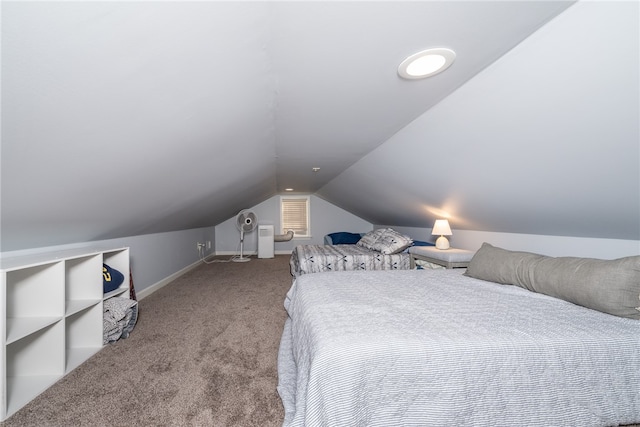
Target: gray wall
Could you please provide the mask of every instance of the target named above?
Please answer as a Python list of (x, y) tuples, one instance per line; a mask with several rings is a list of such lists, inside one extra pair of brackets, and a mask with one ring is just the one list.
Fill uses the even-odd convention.
[[(632, 240), (587, 238), (508, 233), (461, 230), (452, 227), (453, 236), (448, 236), (451, 246), (471, 250), (476, 250), (485, 242), (507, 249), (532, 252), (550, 256), (568, 256), (612, 259), (635, 255), (640, 255), (640, 242)], [(426, 228), (416, 227), (392, 227), (398, 231), (408, 235), (415, 239), (435, 242), (436, 236), (431, 236), (431, 227)], [(377, 224), (375, 228), (384, 227)]]
[(144, 235), (66, 245), (47, 247), (0, 253), (1, 257), (8, 257), (75, 248), (90, 247), (130, 247), (130, 262), (135, 288), (138, 296), (142, 296), (155, 286), (161, 285), (177, 273), (198, 263), (199, 259), (196, 243), (201, 242), (212, 241), (212, 247), (206, 254), (210, 254), (214, 252), (215, 232), (214, 227), (209, 227), (179, 231)]
[[(139, 297), (144, 297), (158, 287), (167, 283), (176, 276), (200, 263), (196, 243), (211, 241), (212, 247), (204, 254), (236, 254), (239, 235), (233, 217), (217, 226), (121, 238), (0, 253), (1, 257), (7, 257), (83, 247), (129, 247), (134, 283)], [(525, 250), (552, 256), (580, 256), (611, 259), (640, 253), (637, 241), (627, 240), (583, 238), (469, 231), (453, 229), (453, 234), (450, 238), (452, 246), (475, 250), (485, 241), (512, 250)], [(312, 238), (275, 244), (276, 253), (290, 253), (295, 244), (322, 244), (324, 235), (335, 231), (367, 232), (374, 228), (371, 224), (317, 197), (311, 195)], [(260, 223), (271, 223), (277, 226), (279, 222), (279, 195), (251, 208), (258, 216)], [(390, 225), (397, 230), (419, 240), (433, 241), (430, 227), (401, 227)], [(247, 253), (255, 253), (257, 249), (257, 232), (247, 235)]]
[[(311, 239), (296, 239), (286, 242), (275, 242), (275, 253), (290, 253), (297, 244), (322, 244), (324, 236), (329, 233), (341, 231), (358, 232), (366, 232), (373, 229), (372, 224), (314, 195), (311, 195), (310, 202)], [(216, 254), (237, 254), (239, 241), (239, 232), (235, 225), (235, 216), (214, 227), (216, 231)], [(280, 214), (280, 196), (275, 196), (259, 204), (250, 208), (257, 215), (259, 224), (274, 224), (275, 234), (279, 234)], [(257, 250), (257, 231), (245, 235), (244, 254), (255, 254)]]

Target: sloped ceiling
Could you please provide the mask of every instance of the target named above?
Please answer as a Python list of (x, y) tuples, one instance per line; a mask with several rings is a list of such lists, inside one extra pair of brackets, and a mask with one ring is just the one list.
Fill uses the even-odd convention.
[[(638, 214), (638, 183), (628, 184), (631, 169), (638, 167), (637, 128), (629, 134), (634, 94), (623, 96), (620, 109), (628, 112), (620, 130), (608, 135), (607, 143), (630, 154), (606, 159), (622, 162), (623, 186), (637, 195), (607, 197), (607, 190), (621, 181), (598, 171), (594, 152), (575, 176), (573, 146), (562, 148), (563, 135), (531, 137), (531, 128), (545, 127), (539, 115), (545, 103), (516, 110), (499, 102), (500, 96), (513, 97), (513, 87), (528, 89), (526, 96), (548, 89), (546, 107), (553, 107), (556, 88), (537, 88), (526, 63), (542, 68), (541, 63), (519, 58), (515, 76), (506, 60), (519, 54), (519, 44), (545, 24), (557, 25), (554, 16), (583, 5), (557, 1), (507, 2), (2, 2), (2, 169), (1, 244), (2, 251), (216, 225), (237, 213), (293, 186), (298, 192), (314, 193), (375, 223), (428, 226), (444, 209), (458, 228), (639, 239), (640, 227), (628, 218)], [(433, 46), (452, 47), (458, 54), (455, 64), (445, 73), (423, 81), (404, 81), (395, 74), (398, 64), (408, 55)], [(601, 79), (613, 85), (629, 83), (629, 73), (638, 73), (637, 42), (628, 42), (619, 49), (636, 48), (624, 70), (568, 89), (582, 108), (590, 98), (579, 89), (595, 87), (597, 100), (610, 96), (598, 89)], [(566, 111), (557, 120), (567, 122), (564, 136), (580, 122), (589, 143), (604, 134), (592, 135), (593, 112), (571, 119)], [(620, 203), (626, 214), (612, 215), (618, 225), (603, 233), (599, 200)], [(637, 5), (630, 3), (636, 20), (621, 26), (603, 19), (603, 25), (625, 40), (637, 26)], [(526, 178), (540, 183), (519, 193), (512, 185), (503, 186), (506, 181)], [(494, 108), (501, 117), (481, 126), (474, 114)], [(516, 159), (529, 166), (523, 170), (489, 161), (490, 152), (512, 164)], [(560, 227), (586, 210), (594, 211), (568, 228)], [(571, 70), (559, 74), (568, 84), (580, 77)], [(549, 197), (547, 193), (568, 175), (573, 176)], [(611, 112), (601, 130), (618, 121)], [(561, 210), (564, 221), (551, 227)], [(583, 60), (586, 53), (578, 50), (573, 59)], [(544, 160), (553, 159), (550, 175)], [(431, 156), (437, 146), (440, 160)], [(488, 167), (478, 169), (476, 158)], [(453, 198), (455, 207), (444, 203)]]
[(321, 189), (319, 195), (378, 224), (402, 224), (406, 226), (431, 227), (435, 218), (448, 217), (453, 228), (499, 232), (635, 240), (640, 240), (640, 10), (638, 2), (579, 2), (413, 122)]

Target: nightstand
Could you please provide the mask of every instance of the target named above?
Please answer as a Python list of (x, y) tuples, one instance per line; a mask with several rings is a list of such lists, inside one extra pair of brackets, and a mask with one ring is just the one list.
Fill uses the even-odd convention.
[(421, 260), (442, 266), (448, 269), (457, 268), (466, 268), (476, 252), (467, 250), (452, 248), (445, 250), (441, 250), (431, 246), (414, 246), (409, 248), (411, 268), (414, 269), (416, 266), (415, 260)]

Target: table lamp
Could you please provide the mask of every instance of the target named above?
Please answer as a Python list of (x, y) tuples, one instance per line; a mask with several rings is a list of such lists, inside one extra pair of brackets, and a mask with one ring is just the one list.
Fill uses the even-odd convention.
[(449, 225), (448, 220), (444, 219), (440, 220), (436, 220), (432, 229), (432, 235), (437, 235), (441, 236), (436, 240), (436, 248), (442, 250), (449, 249), (450, 245), (448, 239), (444, 236), (448, 236), (452, 235), (451, 229)]

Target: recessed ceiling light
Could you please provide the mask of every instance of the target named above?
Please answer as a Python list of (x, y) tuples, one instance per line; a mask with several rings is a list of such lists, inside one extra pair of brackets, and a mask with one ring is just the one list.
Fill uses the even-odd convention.
[(398, 69), (398, 74), (405, 79), (418, 79), (432, 76), (446, 70), (452, 64), (456, 57), (455, 51), (445, 48), (434, 48), (419, 52), (410, 56), (401, 63)]
[(292, 191), (295, 189), (291, 188), (285, 188), (285, 191)]

